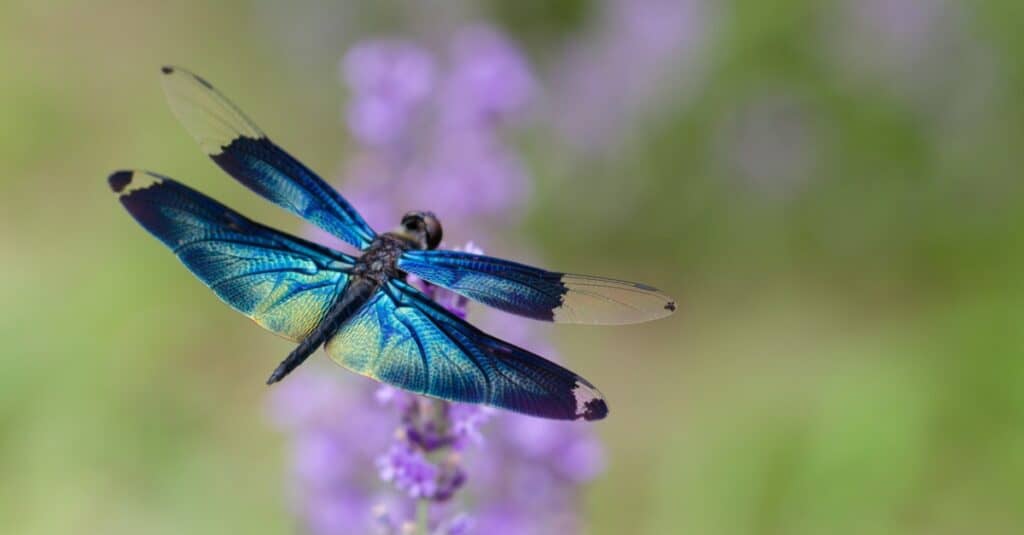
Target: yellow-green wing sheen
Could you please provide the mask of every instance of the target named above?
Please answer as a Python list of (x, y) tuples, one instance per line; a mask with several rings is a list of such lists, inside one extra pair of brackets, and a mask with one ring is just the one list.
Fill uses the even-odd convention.
[(314, 330), (348, 282), (352, 258), (313, 243), (288, 235), (252, 221), (212, 199), (167, 177), (143, 171), (119, 171), (109, 176), (108, 183), (130, 214), (145, 228), (173, 251), (178, 258), (225, 302), (263, 327), (291, 340), (301, 340)]

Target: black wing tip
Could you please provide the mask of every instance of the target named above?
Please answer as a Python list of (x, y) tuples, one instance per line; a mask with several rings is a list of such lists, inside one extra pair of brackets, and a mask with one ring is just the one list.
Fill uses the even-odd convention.
[(664, 309), (669, 311), (670, 312), (675, 312), (677, 308), (675, 301), (670, 301), (665, 304)]
[(111, 174), (108, 178), (108, 185), (114, 193), (120, 193), (132, 182), (133, 172), (125, 170), (120, 170)]
[(180, 71), (193, 78), (202, 85), (208, 89), (213, 90), (213, 85), (202, 77), (186, 69), (169, 65), (165, 65), (161, 67), (161, 73), (165, 75), (170, 75)]
[(606, 402), (602, 399), (599, 398), (588, 401), (584, 404), (584, 409), (581, 417), (586, 421), (592, 421), (604, 419), (607, 415), (609, 411)]

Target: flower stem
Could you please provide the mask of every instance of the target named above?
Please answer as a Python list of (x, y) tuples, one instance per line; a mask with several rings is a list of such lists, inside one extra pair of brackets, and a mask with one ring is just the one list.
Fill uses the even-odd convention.
[(419, 535), (429, 535), (429, 500), (421, 499), (417, 503), (417, 526), (416, 533)]

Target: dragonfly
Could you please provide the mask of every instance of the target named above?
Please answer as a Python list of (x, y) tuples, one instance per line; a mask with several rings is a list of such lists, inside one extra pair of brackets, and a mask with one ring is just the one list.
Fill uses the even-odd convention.
[(676, 310), (675, 300), (649, 285), (600, 277), (553, 272), (498, 258), (438, 248), (444, 233), (438, 217), (430, 211), (408, 211), (394, 230), (377, 234), (341, 195), (316, 174), (273, 142), (238, 108), (205, 79), (183, 68), (162, 66), (161, 81), (173, 113), (209, 157), (228, 174), (254, 192), (362, 251), (358, 257), (268, 227), (169, 177), (144, 170), (119, 170), (108, 176), (108, 185), (130, 216), (172, 251), (182, 263), (223, 301), (267, 330), (298, 344), (266, 380), (268, 385), (282, 380), (322, 346), (332, 360), (351, 371), (410, 392), (449, 401), (482, 404), (544, 418), (600, 420), (609, 412), (603, 395), (589, 381), (554, 362), (488, 334), (448, 311), (406, 280), (408, 274), (494, 308), (536, 320), (559, 323), (628, 324), (663, 318)]

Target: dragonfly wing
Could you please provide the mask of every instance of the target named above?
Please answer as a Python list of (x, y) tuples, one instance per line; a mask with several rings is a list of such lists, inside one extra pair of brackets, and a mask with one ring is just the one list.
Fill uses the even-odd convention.
[(179, 67), (163, 67), (163, 86), (173, 112), (206, 153), (225, 171), (256, 193), (315, 224), (326, 231), (361, 249), (367, 247), (375, 237), (375, 233), (352, 206), (334, 189), (312, 171), (274, 143), (239, 109), (203, 78)]
[(280, 232), (252, 221), (212, 199), (167, 177), (142, 171), (119, 171), (109, 176), (108, 183), (127, 210), (140, 224), (172, 250), (181, 261), (225, 302), (267, 329), (292, 340), (301, 340), (313, 331), (348, 282), (352, 258), (318, 245)]
[(672, 313), (676, 307), (674, 300), (657, 289), (643, 284), (599, 277), (553, 272), (501, 259), (468, 253), (443, 250), (415, 251), (405, 252), (398, 262), (399, 268), (440, 286), (500, 310), (535, 319), (563, 323), (608, 324), (630, 324), (662, 318)]
[(327, 343), (326, 350), (333, 360), (355, 372), (409, 391), (451, 401), (485, 404), (540, 417), (571, 420), (576, 419), (596, 420), (607, 416), (607, 407), (600, 392), (584, 379), (570, 371), (539, 356), (490, 336), (453, 315), (404, 282), (393, 280), (384, 285)]

